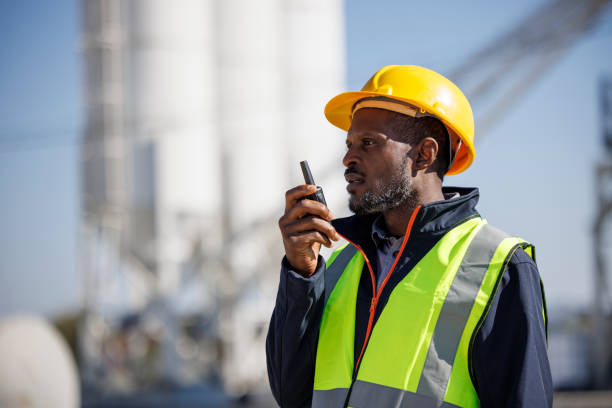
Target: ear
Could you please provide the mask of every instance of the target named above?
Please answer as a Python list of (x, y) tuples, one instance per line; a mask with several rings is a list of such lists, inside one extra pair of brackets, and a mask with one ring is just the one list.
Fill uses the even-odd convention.
[(417, 170), (427, 169), (432, 166), (436, 159), (439, 149), (438, 144), (436, 140), (430, 137), (426, 137), (414, 147), (417, 155), (415, 161), (415, 166)]

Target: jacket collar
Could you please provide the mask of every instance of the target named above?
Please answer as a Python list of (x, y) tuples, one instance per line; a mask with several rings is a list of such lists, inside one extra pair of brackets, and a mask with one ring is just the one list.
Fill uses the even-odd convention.
[[(475, 208), (479, 198), (479, 188), (449, 187), (442, 187), (443, 194), (460, 194), (453, 198), (423, 204), (415, 219), (410, 236), (425, 234), (433, 234), (447, 231), (466, 219), (478, 214)], [(378, 217), (379, 213), (364, 215), (357, 215), (333, 220), (332, 224), (340, 234), (353, 243), (362, 247), (368, 245), (371, 240), (372, 223)]]

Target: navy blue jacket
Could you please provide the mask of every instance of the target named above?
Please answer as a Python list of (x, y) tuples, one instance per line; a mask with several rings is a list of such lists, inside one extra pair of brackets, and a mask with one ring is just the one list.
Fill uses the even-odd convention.
[[(552, 407), (552, 382), (546, 347), (546, 329), (542, 314), (542, 300), (539, 273), (533, 260), (520, 248), (510, 258), (483, 324), (476, 335), (472, 352), (472, 379), (483, 407)], [(324, 281), (325, 261), (320, 256), (317, 269), (311, 277), (305, 278), (294, 271), (285, 257), (282, 262), (280, 281), (275, 307), (271, 319), (266, 344), (267, 363), (270, 384), (274, 397), (281, 407), (307, 407), (311, 406), (316, 351), (324, 298)], [(423, 205), (416, 217), (406, 246), (382, 293), (375, 312), (375, 323), (394, 288), (447, 231), (463, 221), (479, 215), (475, 208), (479, 197), (478, 188), (443, 187), (444, 194), (458, 192), (458, 197)], [(353, 216), (331, 221), (338, 232), (361, 247), (370, 261), (376, 259), (376, 248), (371, 238), (372, 224), (377, 214), (363, 216)], [(359, 356), (366, 332), (372, 295), (372, 283), (368, 272), (364, 267), (357, 295), (355, 335), (355, 362)], [(375, 269), (377, 262), (371, 262)]]

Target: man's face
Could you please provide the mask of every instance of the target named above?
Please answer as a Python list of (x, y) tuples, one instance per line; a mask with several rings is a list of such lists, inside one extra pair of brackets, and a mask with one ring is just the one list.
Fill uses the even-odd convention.
[(365, 108), (356, 112), (347, 135), (347, 151), (343, 159), (343, 163), (347, 168), (345, 172), (345, 177), (348, 183), (347, 188), (349, 195), (349, 207), (355, 214), (366, 214), (376, 212), (382, 212), (395, 208), (413, 198), (415, 193), (411, 188), (411, 170), (412, 161), (409, 156), (410, 146), (399, 137), (390, 125), (392, 113), (383, 109)]

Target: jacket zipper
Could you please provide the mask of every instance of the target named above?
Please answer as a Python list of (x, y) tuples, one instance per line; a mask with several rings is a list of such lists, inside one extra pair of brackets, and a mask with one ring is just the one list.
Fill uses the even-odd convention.
[(376, 292), (376, 277), (375, 277), (370, 263), (365, 253), (362, 248), (349, 240), (345, 236), (344, 238), (358, 249), (361, 253), (365, 260), (369, 270), (372, 284), (373, 294), (369, 310), (369, 316), (366, 334), (359, 357), (354, 367), (353, 382), (354, 383), (359, 366), (370, 337), (372, 329), (374, 317), (378, 301), (383, 290), (402, 254), (410, 235), (416, 216), (421, 208), (421, 204), (414, 209), (409, 221), (404, 238), (399, 251), (388, 273)]

